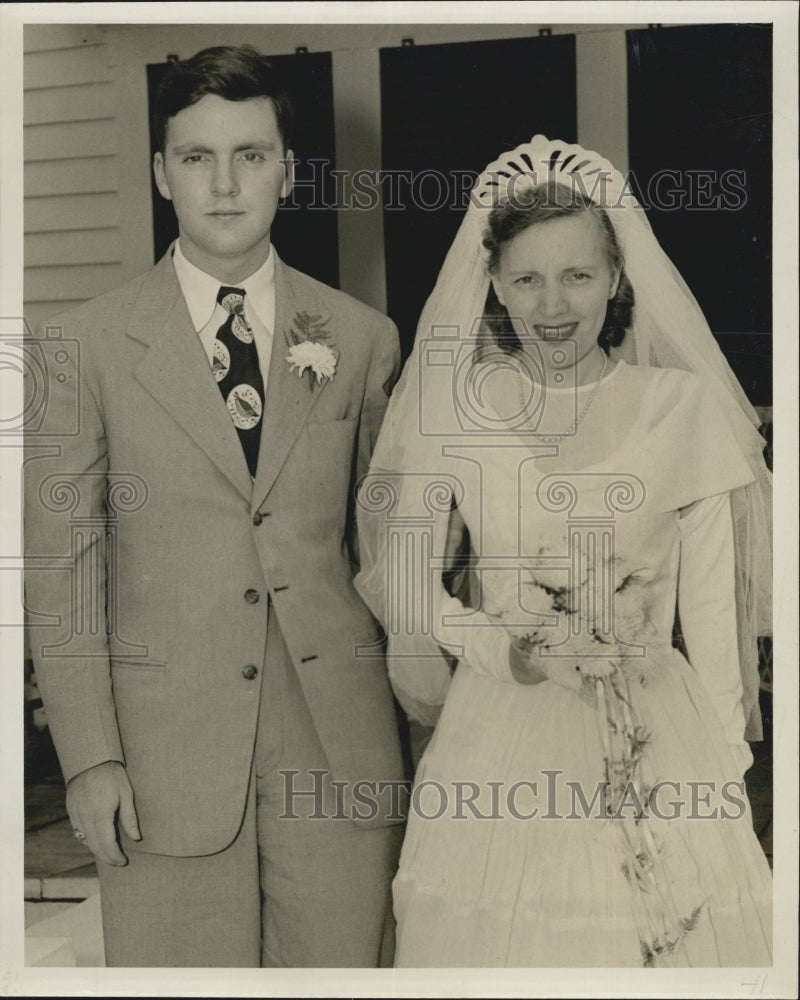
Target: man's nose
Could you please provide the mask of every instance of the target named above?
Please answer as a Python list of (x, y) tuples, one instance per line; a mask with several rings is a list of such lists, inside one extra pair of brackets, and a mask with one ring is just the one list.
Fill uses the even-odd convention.
[(215, 169), (212, 178), (212, 191), (214, 195), (222, 197), (230, 197), (239, 193), (239, 186), (235, 169), (232, 163), (225, 161), (218, 161), (215, 165)]

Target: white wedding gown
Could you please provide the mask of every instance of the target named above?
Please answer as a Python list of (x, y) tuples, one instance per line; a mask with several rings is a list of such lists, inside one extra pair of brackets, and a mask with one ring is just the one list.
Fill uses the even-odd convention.
[[(521, 605), (541, 612), (548, 601), (562, 627), (574, 626), (576, 594), (613, 579), (615, 594), (612, 636), (623, 676), (616, 689), (570, 683), (575, 664), (592, 674), (591, 661), (567, 655), (584, 640), (571, 638), (550, 661), (551, 679), (532, 686), (514, 682), (505, 656), (466, 658), (458, 665), (437, 727), (418, 769), (408, 829), (394, 886), (399, 966), (484, 967), (762, 966), (771, 964), (771, 874), (757, 839), (740, 779), (750, 756), (743, 735), (733, 604), (732, 549), (727, 491), (751, 479), (749, 469), (708, 397), (686, 373), (620, 364), (603, 379), (577, 434), (549, 458), (536, 457), (523, 438), (483, 452), (480, 469), (469, 459), (452, 466), (466, 486), (462, 510), (478, 560), (484, 609), (509, 609), (508, 572), (498, 568), (498, 557), (518, 555), (539, 586), (522, 590)], [(628, 767), (628, 800), (613, 819), (593, 796), (609, 774), (607, 761)], [(568, 426), (574, 398), (557, 391), (548, 396), (548, 417), (555, 428)], [(691, 665), (670, 642), (677, 603)], [(602, 595), (588, 617), (596, 626), (602, 617)], [(637, 798), (651, 805), (635, 819)], [(446, 610), (462, 607), (448, 599)]]

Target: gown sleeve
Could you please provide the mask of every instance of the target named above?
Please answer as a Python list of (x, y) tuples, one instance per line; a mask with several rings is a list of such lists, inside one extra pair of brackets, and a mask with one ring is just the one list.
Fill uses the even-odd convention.
[(457, 597), (450, 596), (442, 585), (435, 611), (435, 640), (440, 656), (432, 658), (427, 638), (424, 643), (419, 635), (404, 634), (402, 643), (390, 640), (387, 662), (390, 681), (397, 699), (411, 721), (423, 727), (431, 728), (435, 726), (446, 698), (455, 661), (464, 659), (476, 672), (500, 681), (518, 683), (511, 673), (509, 661), (510, 636), (503, 627), (494, 622), (484, 613), (467, 608)]
[(678, 587), (678, 611), (689, 660), (707, 691), (726, 736), (730, 749), (742, 774), (752, 765), (753, 757), (745, 738), (745, 719), (742, 704), (743, 690), (739, 666), (735, 595), (733, 533), (729, 496), (725, 493), (698, 501), (678, 522), (681, 542)]
[(641, 475), (656, 506), (663, 511), (678, 510), (704, 498), (729, 492), (753, 481), (753, 473), (710, 388), (698, 376), (670, 369), (658, 369), (648, 386), (640, 417), (632, 432), (648, 447), (638, 452), (639, 465), (635, 470)]
[(451, 596), (445, 592), (441, 604), (441, 621), (439, 637), (449, 652), (467, 661), (476, 672), (503, 682), (518, 683), (511, 672), (509, 661), (510, 636), (504, 627), (491, 619), (483, 612), (467, 609), (457, 597)]

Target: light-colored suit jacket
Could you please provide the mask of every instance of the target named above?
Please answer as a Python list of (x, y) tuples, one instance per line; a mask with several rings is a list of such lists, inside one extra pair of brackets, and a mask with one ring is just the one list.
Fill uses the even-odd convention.
[[(236, 432), (191, 321), (168, 253), (151, 272), (46, 324), (46, 411), (28, 431), (25, 467), (26, 598), (36, 674), (65, 778), (110, 759), (124, 762), (133, 786), (145, 851), (186, 856), (218, 852), (234, 840), (243, 814), (253, 752), (268, 627), (280, 627), (334, 778), (352, 782), (402, 778), (394, 708), (382, 658), (356, 656), (356, 646), (375, 642), (379, 628), (353, 588), (347, 537), (353, 520), (354, 484), (366, 468), (400, 362), (397, 335), (391, 320), (276, 260), (276, 318), (256, 481), (252, 483)], [(311, 389), (309, 375), (290, 371), (288, 333), (300, 312), (319, 317), (339, 358), (334, 378)]]

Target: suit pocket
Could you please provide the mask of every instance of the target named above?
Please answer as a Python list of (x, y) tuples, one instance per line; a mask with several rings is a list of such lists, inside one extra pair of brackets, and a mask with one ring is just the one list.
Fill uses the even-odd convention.
[(166, 662), (147, 659), (147, 658), (111, 656), (111, 667), (112, 671), (121, 671), (133, 673), (156, 674), (164, 673), (166, 670)]
[(353, 440), (357, 418), (350, 418), (327, 420), (315, 420), (309, 419), (306, 425), (312, 444), (323, 443), (327, 441), (340, 440), (344, 442)]

